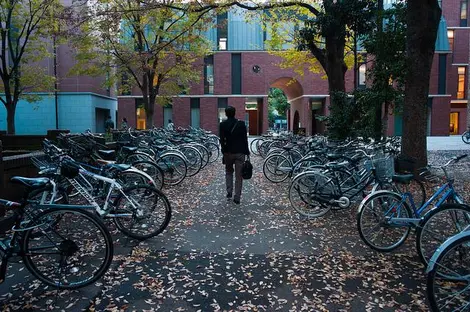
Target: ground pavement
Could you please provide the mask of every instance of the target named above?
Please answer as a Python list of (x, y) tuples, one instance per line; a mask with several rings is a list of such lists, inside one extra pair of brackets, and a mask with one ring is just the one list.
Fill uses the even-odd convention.
[[(223, 167), (220, 160), (206, 168), (196, 176), (185, 180), (181, 185), (164, 190), (173, 206), (173, 217), (167, 230), (159, 236), (138, 244), (117, 234), (119, 245), (112, 267), (104, 279), (92, 286), (78, 291), (58, 292), (45, 288), (17, 264), (9, 270), (10, 278), (0, 285), (0, 301), (3, 311), (47, 310), (54, 311), (291, 311), (426, 311), (424, 268), (419, 261), (414, 248), (414, 235), (410, 236), (406, 244), (395, 252), (383, 254), (375, 252), (366, 247), (359, 238), (355, 224), (355, 206), (349, 209), (332, 212), (317, 220), (303, 220), (291, 209), (287, 197), (287, 183), (272, 184), (263, 177), (261, 158), (251, 157), (255, 167), (253, 178), (244, 182), (241, 204), (237, 205), (225, 198)], [(445, 159), (450, 154), (431, 152), (433, 160)]]

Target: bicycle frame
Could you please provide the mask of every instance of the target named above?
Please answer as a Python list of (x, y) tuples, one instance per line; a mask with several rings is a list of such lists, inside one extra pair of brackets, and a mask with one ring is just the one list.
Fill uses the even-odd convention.
[(398, 210), (398, 215), (401, 211), (402, 207), (402, 203), (406, 202), (406, 200), (409, 200), (412, 210), (413, 210), (414, 218), (395, 218), (391, 217), (388, 219), (389, 223), (393, 225), (406, 226), (412, 226), (416, 227), (422, 219), (421, 215), (423, 211), (430, 206), (433, 201), (440, 197), (440, 198), (434, 207), (440, 207), (444, 202), (450, 198), (453, 198), (459, 205), (464, 203), (460, 196), (456, 193), (454, 188), (452, 182), (447, 182), (443, 185), (424, 203), (422, 207), (417, 208), (412, 197), (411, 193), (407, 192), (402, 194), (402, 198), (399, 204), (399, 207), (393, 206), (387, 211), (385, 215), (387, 215), (393, 211), (394, 209)]
[[(98, 213), (101, 217), (106, 217), (130, 216), (133, 214), (110, 214), (109, 211), (110, 211), (109, 206), (113, 192), (116, 190), (118, 191), (129, 200), (129, 198), (123, 191), (123, 187), (116, 180), (102, 176), (86, 170), (82, 168), (79, 169), (79, 174), (90, 177), (96, 180), (102, 181), (110, 185), (108, 192), (106, 196), (105, 202), (103, 207), (100, 206), (86, 188), (84, 187), (74, 179), (66, 178), (69, 182), (90, 204)], [(129, 201), (133, 207), (133, 208), (137, 208), (133, 201)]]

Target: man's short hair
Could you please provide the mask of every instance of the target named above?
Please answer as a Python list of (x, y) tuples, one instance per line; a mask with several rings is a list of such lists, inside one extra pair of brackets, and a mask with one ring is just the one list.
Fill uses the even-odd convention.
[(225, 113), (227, 117), (235, 117), (236, 109), (234, 107), (230, 106), (229, 106), (225, 109)]

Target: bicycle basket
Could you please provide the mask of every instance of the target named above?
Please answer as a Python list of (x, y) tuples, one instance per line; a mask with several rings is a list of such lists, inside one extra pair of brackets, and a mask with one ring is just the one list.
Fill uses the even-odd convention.
[(73, 162), (72, 161), (68, 161), (66, 160), (61, 163), (60, 169), (61, 175), (62, 175), (68, 178), (75, 178), (79, 173), (79, 166)]
[(378, 158), (373, 160), (373, 164), (375, 168), (377, 177), (382, 180), (390, 179), (393, 177), (394, 173), (394, 161), (393, 157), (387, 157), (383, 158)]

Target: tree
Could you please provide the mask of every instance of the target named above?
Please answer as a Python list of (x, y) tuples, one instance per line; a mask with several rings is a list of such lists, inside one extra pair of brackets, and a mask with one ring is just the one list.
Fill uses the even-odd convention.
[(402, 153), (416, 160), (416, 168), (427, 166), (427, 144), (426, 140), (427, 122), (427, 108), (429, 89), (429, 83), (431, 70), (434, 54), (438, 28), (442, 12), (437, 0), (407, 0), (407, 13), (406, 18), (407, 24), (406, 41), (407, 65), (408, 69), (405, 78), (405, 93), (403, 113), (403, 124)]
[(58, 22), (55, 18), (61, 8), (59, 1), (55, 0), (0, 0), (0, 36), (1, 40), (0, 61), (0, 100), (5, 106), (7, 113), (7, 131), (10, 135), (15, 133), (15, 115), (18, 102), (23, 98), (31, 102), (37, 101), (41, 97), (35, 96), (32, 92), (52, 90), (55, 78), (47, 73), (47, 69), (37, 63), (47, 57), (51, 56), (49, 49), (51, 43), (48, 39), (56, 27)]
[[(74, 69), (74, 73), (99, 75), (106, 71), (109, 86), (120, 80), (121, 91), (130, 91), (135, 85), (139, 88), (143, 97), (143, 107), (146, 113), (146, 127), (150, 129), (153, 125), (154, 108), (157, 103), (162, 105), (170, 103), (171, 97), (186, 92), (190, 82), (198, 81), (201, 77), (200, 72), (194, 66), (195, 61), (210, 53), (210, 46), (202, 34), (208, 24), (208, 19), (212, 19), (207, 10), (195, 13), (183, 8), (191, 4), (168, 0), (159, 2), (159, 6), (149, 10), (143, 7), (144, 3), (139, 0), (98, 0), (92, 12), (88, 12), (87, 22), (83, 23), (82, 30), (75, 40), (78, 62)], [(180, 9), (175, 9), (175, 4)]]
[[(390, 109), (394, 108), (394, 112), (401, 114), (403, 103), (405, 76), (407, 70), (406, 61), (406, 4), (403, 2), (397, 2), (391, 9), (378, 11), (377, 24), (370, 33), (366, 34), (362, 40), (362, 44), (369, 55), (366, 75), (370, 84), (365, 90), (357, 90), (355, 93), (356, 104), (362, 112), (362, 114), (355, 113), (362, 116), (357, 128), (360, 132), (360, 136), (372, 137), (376, 139), (381, 139), (387, 124), (388, 113)], [(382, 121), (382, 105), (384, 108), (384, 117)]]

